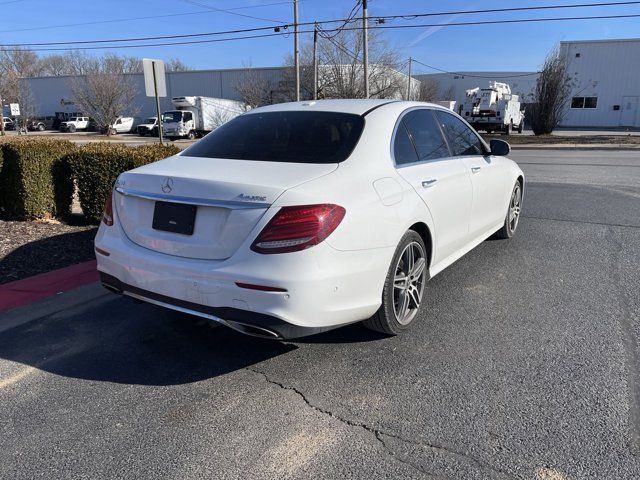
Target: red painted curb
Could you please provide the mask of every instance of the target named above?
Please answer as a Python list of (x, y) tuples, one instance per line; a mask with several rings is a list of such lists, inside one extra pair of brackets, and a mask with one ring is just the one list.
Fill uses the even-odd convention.
[(48, 272), (12, 282), (0, 285), (0, 311), (6, 310), (30, 303), (41, 298), (53, 295), (90, 283), (98, 281), (99, 277), (96, 267), (96, 261), (93, 260)]

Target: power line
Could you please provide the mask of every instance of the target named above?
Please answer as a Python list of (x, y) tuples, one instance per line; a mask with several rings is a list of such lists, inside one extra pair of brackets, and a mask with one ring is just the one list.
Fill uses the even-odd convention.
[[(369, 29), (392, 29), (463, 26), (526, 23), (533, 23), (566, 21), (639, 18), (640, 14), (629, 14), (625, 15), (611, 15), (564, 17), (485, 21), (465, 22), (442, 24), (396, 25), (371, 25)], [(184, 45), (220, 42), (247, 39), (281, 36), (289, 36), (289, 31), (266, 34), (251, 35), (218, 39), (196, 40), (177, 42), (168, 42), (131, 45), (105, 45), (84, 47), (36, 48), (32, 51), (58, 51), (75, 50), (116, 49)], [(118, 40), (105, 40), (78, 42), (54, 42), (43, 44), (10, 44), (0, 45), (0, 47), (18, 47), (16, 48), (5, 48), (6, 51), (14, 51), (21, 50), (25, 47), (34, 45), (61, 45), (110, 42), (136, 41), (133, 39), (122, 39)], [(137, 41), (149, 40), (157, 38), (161, 39), (182, 38), (217, 35), (224, 32), (215, 32), (213, 33), (141, 38)], [(240, 29), (230, 33), (241, 33), (259, 30), (264, 30), (264, 28), (255, 28), (253, 29)], [(299, 33), (313, 33), (313, 30), (300, 30)], [(342, 28), (346, 31), (361, 29), (359, 28)], [(336, 29), (327, 29), (324, 31), (333, 31)]]
[(275, 22), (277, 23), (281, 21), (268, 18), (259, 17), (246, 14), (239, 13), (228, 9), (223, 9), (215, 7), (193, 0), (181, 0), (185, 3), (205, 8), (212, 11), (220, 12), (242, 17), (247, 18), (254, 19), (262, 21)]
[(371, 17), (372, 19), (381, 18), (393, 20), (394, 19), (404, 19), (406, 20), (433, 16), (454, 15), (470, 14), (489, 13), (514, 12), (521, 11), (565, 9), (576, 8), (594, 7), (615, 6), (634, 5), (640, 3), (637, 1), (619, 1), (617, 2), (585, 3), (579, 4), (567, 4), (557, 5), (535, 6), (513, 7), (486, 9), (466, 10), (443, 12), (434, 12), (415, 14), (376, 16)]
[[(6, 33), (43, 30), (81, 26), (124, 22), (133, 21), (185, 16), (209, 14), (215, 11), (208, 9), (189, 12), (133, 17), (85, 22), (35, 27), (24, 28), (18, 29), (0, 30), (0, 33)], [(254, 5), (247, 5), (225, 9), (231, 11), (258, 8), (281, 5), (290, 5), (290, 0)], [(11, 3), (24, 0), (15, 0)]]
[[(420, 61), (412, 57), (412, 61), (426, 67), (443, 73), (455, 75), (459, 75), (471, 78), (480, 78), (484, 79), (493, 78), (496, 76), (484, 76), (480, 75), (468, 74), (460, 72), (455, 72), (447, 71)], [(504, 76), (500, 76), (500, 78), (518, 78), (530, 76), (534, 75), (538, 75), (541, 71), (537, 71), (524, 74), (520, 74)]]
[[(288, 30), (293, 25), (289, 23), (281, 23), (276, 25), (223, 31), (188, 34), (130, 38), (53, 42), (31, 43), (18, 43), (4, 44), (0, 46), (11, 47), (70, 45), (125, 42), (198, 37), (251, 32), (263, 30), (282, 29)], [(403, 19), (408, 20), (430, 16), (507, 12), (558, 9), (581, 7), (595, 7), (640, 4), (640, 0), (633, 1), (598, 3), (586, 3), (575, 5), (559, 5), (537, 6), (505, 8), (501, 9), (469, 10), (399, 15), (376, 16), (371, 19)], [(535, 19), (505, 20), (462, 22), (442, 24), (394, 25), (379, 24), (369, 27), (381, 29), (439, 27), (504, 23), (513, 23), (567, 20), (622, 18), (631, 18), (636, 15), (613, 15), (609, 16), (575, 17), (564, 17)], [(360, 19), (346, 17), (342, 19), (334, 19), (315, 22), (300, 22), (297, 26), (312, 26), (315, 24), (342, 23), (346, 24), (356, 22)], [(348, 29), (345, 25), (337, 27), (341, 30)], [(335, 31), (335, 29), (325, 29), (325, 31)]]

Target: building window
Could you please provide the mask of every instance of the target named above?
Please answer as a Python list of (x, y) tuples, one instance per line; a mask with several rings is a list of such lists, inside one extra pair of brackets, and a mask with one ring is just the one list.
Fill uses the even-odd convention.
[(572, 109), (580, 109), (582, 108), (593, 109), (597, 108), (597, 101), (598, 97), (572, 97), (571, 106)]
[(594, 109), (597, 108), (597, 97), (585, 97), (584, 109), (585, 108), (590, 108)]

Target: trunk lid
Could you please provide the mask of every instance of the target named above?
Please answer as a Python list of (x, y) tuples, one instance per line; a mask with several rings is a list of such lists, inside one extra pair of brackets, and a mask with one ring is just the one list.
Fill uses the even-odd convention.
[[(230, 257), (242, 244), (269, 207), (285, 190), (330, 173), (337, 168), (337, 164), (308, 164), (219, 159), (181, 156), (176, 156), (123, 173), (118, 179), (114, 199), (117, 217), (128, 238), (138, 245), (166, 254), (199, 259), (224, 259)], [(153, 228), (154, 214), (157, 201), (197, 206), (192, 234), (182, 234)]]

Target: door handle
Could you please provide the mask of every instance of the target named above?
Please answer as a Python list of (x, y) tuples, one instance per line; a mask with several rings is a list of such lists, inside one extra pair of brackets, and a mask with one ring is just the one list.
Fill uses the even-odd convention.
[(477, 166), (471, 168), (472, 173), (478, 173), (481, 169), (481, 167)]
[(434, 186), (437, 181), (436, 179), (428, 179), (423, 181), (422, 180), (422, 184), (423, 188), (429, 188), (433, 186)]

